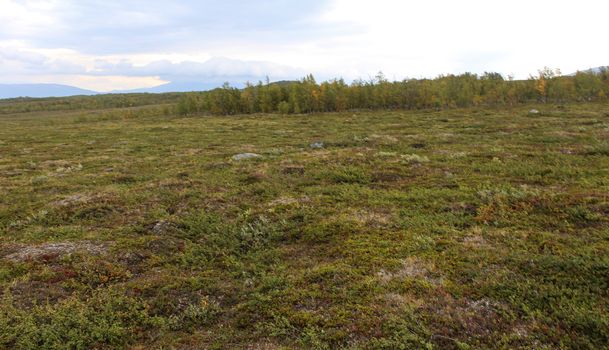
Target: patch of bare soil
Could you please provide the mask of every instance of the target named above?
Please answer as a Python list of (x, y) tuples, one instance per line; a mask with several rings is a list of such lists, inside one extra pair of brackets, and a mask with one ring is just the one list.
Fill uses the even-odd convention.
[(397, 271), (389, 271), (382, 269), (377, 273), (377, 277), (381, 282), (386, 283), (396, 279), (402, 279), (409, 278), (422, 279), (433, 284), (441, 284), (441, 279), (433, 275), (433, 266), (415, 257), (409, 257), (402, 260), (402, 265)]

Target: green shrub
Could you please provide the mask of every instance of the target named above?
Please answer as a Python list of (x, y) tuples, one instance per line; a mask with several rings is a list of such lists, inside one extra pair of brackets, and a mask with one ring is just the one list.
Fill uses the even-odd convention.
[(53, 305), (49, 304), (35, 306), (30, 309), (23, 309), (16, 306), (8, 295), (0, 302), (0, 347), (16, 349), (91, 349), (101, 345), (112, 348), (122, 348), (136, 340), (142, 330), (158, 322), (147, 314), (146, 307), (141, 300), (125, 296), (117, 292), (105, 290), (97, 292), (87, 299), (81, 299), (75, 296), (70, 297)]
[(277, 107), (277, 111), (281, 114), (285, 114), (283, 115), (290, 113), (290, 105), (287, 101), (283, 101), (279, 103)]

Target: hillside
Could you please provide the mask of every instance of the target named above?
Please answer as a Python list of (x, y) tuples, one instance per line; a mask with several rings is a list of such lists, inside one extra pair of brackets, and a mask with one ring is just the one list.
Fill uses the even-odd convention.
[(98, 93), (93, 91), (78, 88), (66, 85), (54, 84), (0, 84), (0, 99), (4, 99), (22, 97), (60, 97), (82, 95), (92, 95)]
[(479, 349), (605, 348), (608, 343), (609, 218), (609, 105), (589, 103), (556, 106), (548, 104), (445, 110), (350, 112), (284, 116), (273, 114), (179, 117), (163, 104), (101, 110), (59, 110), (0, 115), (0, 348), (21, 349), (83, 348), (278, 349)]

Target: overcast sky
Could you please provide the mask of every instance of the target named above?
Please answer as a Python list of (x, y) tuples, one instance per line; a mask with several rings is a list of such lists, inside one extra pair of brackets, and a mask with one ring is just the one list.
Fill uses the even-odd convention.
[(0, 83), (61, 83), (101, 91), (157, 86), (170, 81), (254, 81), (268, 75), (271, 80), (292, 79), (312, 72), (319, 80), (342, 76), (349, 81), (359, 78), (368, 79), (382, 70), (389, 79), (429, 77), (450, 73), (493, 71), (523, 79), (543, 66), (559, 68), (565, 73), (609, 64), (609, 46), (606, 42), (609, 0), (560, 1), (530, 0), (493, 1), (489, 0), (373, 0), (223, 0), (219, 1), (89, 0), (0, 0)]

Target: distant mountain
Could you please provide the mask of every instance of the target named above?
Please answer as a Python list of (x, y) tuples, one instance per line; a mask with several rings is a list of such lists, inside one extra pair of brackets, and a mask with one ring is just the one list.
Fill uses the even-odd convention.
[[(30, 97), (34, 98), (47, 97), (62, 97), (78, 95), (93, 95), (102, 93), (66, 85), (54, 84), (0, 84), (0, 99), (23, 97)], [(206, 83), (199, 81), (176, 81), (149, 88), (142, 88), (127, 90), (117, 90), (106, 92), (111, 94), (134, 93), (157, 93), (180, 92), (207, 91), (222, 87), (223, 83), (217, 82)], [(231, 82), (229, 86), (241, 89), (245, 87), (245, 83), (239, 83)], [(271, 83), (277, 85), (288, 85), (294, 82), (285, 80)], [(246, 79), (241, 80), (246, 81)]]
[[(590, 68), (585, 70), (581, 70), (578, 72), (589, 73), (597, 73), (595, 74), (601, 73), (602, 70), (609, 70), (609, 66), (599, 66), (601, 67)], [(577, 73), (573, 72), (575, 73), (568, 74), (568, 76), (573, 76)]]
[(600, 73), (602, 70), (606, 70), (609, 69), (609, 66), (603, 66), (599, 67), (591, 68), (585, 71), (586, 72)]
[(300, 82), (297, 80), (280, 80), (282, 81), (278, 81), (270, 83), (270, 85), (287, 86)]
[[(171, 82), (161, 85), (155, 87), (147, 88), (143, 88), (128, 90), (119, 90), (113, 91), (110, 93), (156, 93), (179, 92), (206, 91), (214, 89), (222, 86), (222, 83), (205, 83), (198, 81), (196, 82)], [(235, 85), (231, 84), (231, 86), (240, 87)]]
[(97, 92), (66, 85), (54, 84), (0, 84), (0, 99), (23, 97), (62, 97), (78, 95), (92, 95), (97, 94)]
[[(128, 90), (117, 90), (109, 92), (111, 93), (156, 93), (179, 92), (207, 91), (215, 89), (223, 86), (224, 82), (207, 82), (207, 83), (199, 81), (176, 81), (149, 88), (143, 88)], [(247, 85), (243, 82), (250, 80), (255, 86), (257, 79), (246, 79), (252, 77), (240, 79), (241, 82), (237, 82), (233, 81), (229, 83), (231, 87), (242, 89)], [(279, 86), (288, 85), (294, 83), (295, 81), (282, 80), (270, 83), (272, 85), (281, 85)]]

